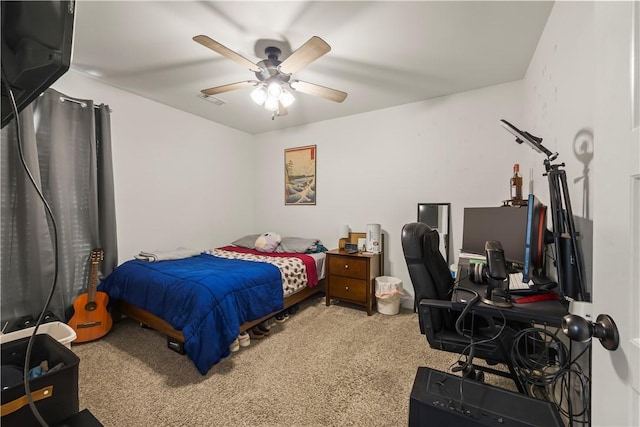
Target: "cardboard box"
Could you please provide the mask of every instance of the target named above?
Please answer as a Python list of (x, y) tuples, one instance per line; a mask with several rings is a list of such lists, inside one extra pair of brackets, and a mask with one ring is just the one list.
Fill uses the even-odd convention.
[[(29, 370), (39, 364), (46, 359), (51, 369), (62, 361), (65, 366), (56, 371), (30, 379), (29, 384), (31, 395), (41, 416), (47, 424), (53, 425), (78, 412), (79, 408), (78, 385), (78, 376), (79, 358), (71, 350), (48, 334), (39, 334), (35, 336), (30, 359)], [(29, 405), (25, 393), (24, 383), (20, 381), (11, 381), (5, 385), (9, 377), (3, 374), (2, 379), (1, 401), (2, 405), (0, 422), (3, 427), (19, 426), (21, 427), (40, 426)], [(1, 361), (3, 370), (10, 368), (17, 370), (23, 368), (28, 344), (30, 337), (19, 339), (1, 344)]]

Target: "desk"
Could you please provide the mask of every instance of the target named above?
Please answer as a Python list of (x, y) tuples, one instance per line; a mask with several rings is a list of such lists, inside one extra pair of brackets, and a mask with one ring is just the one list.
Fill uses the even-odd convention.
[[(500, 318), (498, 311), (509, 321), (518, 321), (556, 328), (561, 328), (562, 319), (568, 312), (568, 307), (558, 300), (548, 300), (522, 304), (514, 304), (510, 307), (502, 308), (478, 301), (470, 310), (476, 314), (496, 318)], [(451, 302), (454, 309), (462, 311), (466, 306), (466, 302), (473, 298), (473, 294), (460, 288), (472, 289), (482, 295), (486, 290), (486, 284), (473, 283), (468, 276), (469, 260), (461, 260), (456, 277), (460, 278), (452, 294)], [(571, 405), (574, 416), (568, 418), (569, 427), (580, 424), (589, 426), (590, 408), (582, 401), (574, 399)], [(580, 371), (584, 369), (587, 374), (587, 379), (590, 374), (591, 356), (590, 350), (586, 355), (582, 355), (583, 348), (577, 347), (578, 356), (575, 361), (572, 356), (574, 344), (571, 340), (568, 344), (568, 360), (581, 366)], [(522, 372), (519, 367), (515, 366), (515, 370), (519, 372), (517, 385), (520, 391), (524, 388), (527, 394), (529, 388), (524, 385), (531, 382), (526, 380), (526, 372)], [(571, 383), (568, 387), (571, 391), (580, 390), (578, 397), (582, 393), (588, 393), (576, 378), (570, 379)], [(562, 407), (566, 410), (568, 406), (566, 386), (560, 386), (563, 390), (563, 394), (560, 398)], [(568, 366), (561, 369), (574, 369), (575, 373), (575, 367)], [(580, 357), (589, 358), (581, 362)], [(511, 296), (515, 299), (519, 297)]]
[[(506, 319), (510, 320), (549, 326), (559, 328), (561, 327), (562, 318), (568, 314), (568, 307), (558, 300), (549, 300), (523, 304), (514, 304), (510, 307), (504, 308), (498, 307), (478, 301), (471, 309), (471, 311), (487, 316), (496, 317), (502, 317), (496, 313), (497, 309)], [(461, 259), (457, 273), (458, 281), (453, 291), (451, 300), (454, 309), (462, 311), (467, 304), (465, 303), (475, 296), (465, 288), (478, 292), (482, 297), (486, 291), (487, 285), (475, 283), (469, 279), (468, 272), (469, 264)], [(519, 297), (512, 296), (513, 300)]]

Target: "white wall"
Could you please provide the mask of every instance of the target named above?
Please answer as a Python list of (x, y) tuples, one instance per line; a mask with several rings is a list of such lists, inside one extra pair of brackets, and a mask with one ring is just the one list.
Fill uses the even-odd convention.
[[(569, 193), (575, 224), (581, 234), (579, 241), (582, 247), (587, 290), (591, 289), (593, 254), (593, 180), (596, 173), (593, 166), (594, 146), (593, 125), (595, 50), (595, 43), (593, 27), (593, 2), (556, 2), (531, 61), (524, 80), (524, 113), (523, 128), (543, 139), (542, 144), (551, 151), (559, 153), (556, 164), (564, 163)], [(549, 204), (549, 194), (547, 179), (542, 176), (544, 155), (536, 154), (535, 163), (528, 166), (536, 171), (534, 175), (537, 197)]]
[[(263, 231), (272, 230), (284, 235), (298, 235), (320, 238), (327, 247), (336, 248), (339, 224), (349, 224), (352, 231), (364, 232), (367, 223), (381, 223), (385, 237), (385, 274), (400, 278), (410, 299), (404, 299), (403, 306), (412, 307), (413, 291), (401, 247), (400, 236), (403, 225), (416, 220), (418, 202), (452, 202), (452, 255), (458, 252), (461, 242), (463, 208), (467, 206), (498, 206), (509, 197), (509, 181), (514, 163), (521, 162), (532, 154), (514, 142), (514, 138), (499, 125), (499, 120), (504, 117), (518, 124), (522, 119), (523, 86), (521, 81), (314, 124), (279, 132), (261, 134), (256, 145), (256, 165), (255, 188), (257, 212), (256, 224)], [(306, 145), (317, 145), (317, 206), (284, 206), (283, 171), (284, 149)]]
[(181, 246), (202, 249), (226, 244), (248, 230), (253, 231), (254, 209), (254, 146), (252, 136), (101, 83), (71, 69), (52, 87), (71, 97), (91, 99), (95, 102), (108, 104), (113, 110), (111, 118), (119, 260), (123, 262), (142, 250), (170, 250)]

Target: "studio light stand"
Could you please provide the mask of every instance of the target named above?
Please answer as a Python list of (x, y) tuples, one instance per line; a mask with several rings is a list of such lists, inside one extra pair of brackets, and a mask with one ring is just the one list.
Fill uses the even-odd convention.
[(544, 175), (548, 177), (552, 222), (552, 234), (556, 257), (555, 262), (557, 273), (559, 296), (561, 301), (566, 302), (566, 295), (578, 301), (589, 301), (589, 296), (585, 293), (582, 259), (579, 255), (576, 232), (571, 205), (564, 167), (565, 163), (551, 164), (558, 157), (558, 153), (553, 153), (542, 145), (542, 139), (520, 130), (505, 120), (501, 120), (500, 124), (508, 131), (516, 137), (516, 141), (519, 145), (526, 141), (531, 148), (547, 157), (544, 161), (545, 171)]

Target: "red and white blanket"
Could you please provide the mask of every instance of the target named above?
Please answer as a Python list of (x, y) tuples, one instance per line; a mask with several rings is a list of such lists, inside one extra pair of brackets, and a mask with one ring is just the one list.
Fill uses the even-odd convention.
[(295, 253), (266, 253), (251, 249), (232, 246), (219, 247), (208, 252), (215, 256), (224, 258), (237, 259), (259, 262), (264, 262), (272, 264), (279, 268), (282, 276), (284, 298), (301, 290), (306, 287), (312, 287), (318, 284), (318, 278), (315, 260), (311, 257), (305, 254)]

